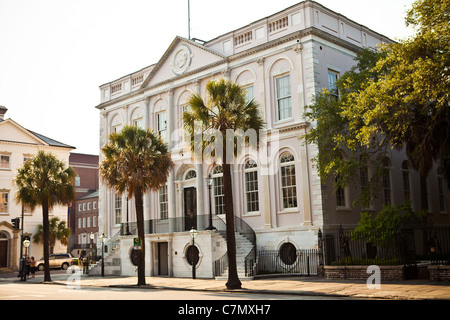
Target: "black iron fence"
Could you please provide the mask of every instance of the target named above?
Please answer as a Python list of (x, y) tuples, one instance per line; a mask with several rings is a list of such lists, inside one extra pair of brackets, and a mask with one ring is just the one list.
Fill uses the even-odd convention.
[(450, 264), (450, 227), (412, 226), (408, 227), (385, 230), (359, 232), (352, 230), (345, 230), (341, 227), (336, 230), (327, 230), (324, 232), (319, 231), (319, 239), (320, 263), (327, 265), (405, 265), (414, 264), (420, 261), (437, 265)]
[(300, 249), (300, 250), (288, 248), (282, 248), (279, 250), (262, 250), (257, 253), (256, 275), (279, 274), (304, 275), (306, 276), (317, 275), (319, 260), (319, 250), (315, 249)]

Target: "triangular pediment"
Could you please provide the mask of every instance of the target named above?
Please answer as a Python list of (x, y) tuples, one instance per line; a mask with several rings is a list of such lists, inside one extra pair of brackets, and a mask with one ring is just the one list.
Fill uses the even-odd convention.
[(227, 58), (226, 57), (207, 48), (193, 41), (177, 36), (148, 76), (140, 88), (147, 88), (187, 74), (191, 74), (204, 69), (210, 66), (226, 63)]
[(26, 129), (21, 126), (11, 119), (8, 119), (0, 122), (0, 140), (9, 142), (29, 144), (49, 145)]

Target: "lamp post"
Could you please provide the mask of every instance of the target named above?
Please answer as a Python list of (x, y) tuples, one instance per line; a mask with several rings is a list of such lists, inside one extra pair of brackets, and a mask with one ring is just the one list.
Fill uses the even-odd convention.
[[(21, 280), (24, 281), (26, 281), (26, 262), (26, 258), (24, 259), (22, 259), (22, 276)], [(26, 238), (23, 242), (23, 246), (25, 247), (25, 257), (28, 257), (28, 248), (30, 244), (30, 241), (27, 239)]]
[(192, 279), (196, 279), (196, 264), (194, 260), (194, 253), (195, 243), (195, 239), (198, 233), (198, 232), (193, 226), (189, 233), (191, 238), (192, 238), (192, 248), (191, 253), (192, 271)]
[(210, 173), (206, 179), (205, 177), (206, 182), (209, 192), (209, 226), (205, 229), (208, 230), (213, 230), (217, 229), (212, 225), (212, 214), (211, 195), (211, 191), (214, 181), (214, 180), (211, 176), (211, 174)]
[(103, 233), (101, 237), (102, 245), (102, 259), (101, 272), (101, 276), (104, 277), (104, 245), (106, 238), (105, 234)]
[(90, 243), (90, 259), (92, 265), (94, 259), (93, 252), (93, 241), (95, 237), (95, 236), (93, 232), (91, 232), (89, 237), (90, 237), (91, 242)]

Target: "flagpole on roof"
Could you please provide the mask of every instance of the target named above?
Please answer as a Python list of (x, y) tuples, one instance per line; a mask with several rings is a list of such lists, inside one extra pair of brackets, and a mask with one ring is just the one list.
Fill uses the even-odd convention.
[(191, 40), (190, 29), (191, 29), (190, 26), (190, 0), (188, 0), (188, 39)]

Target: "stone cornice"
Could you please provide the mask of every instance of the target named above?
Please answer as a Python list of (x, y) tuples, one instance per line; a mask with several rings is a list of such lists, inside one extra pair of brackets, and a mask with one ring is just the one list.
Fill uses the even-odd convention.
[[(269, 49), (280, 45), (281, 44), (297, 40), (301, 45), (301, 39), (311, 35), (319, 37), (325, 40), (342, 47), (351, 51), (357, 52), (363, 49), (363, 48), (348, 42), (338, 37), (332, 35), (315, 27), (310, 27), (303, 30), (297, 31), (282, 37), (263, 44), (249, 49), (240, 53), (227, 57), (222, 56), (223, 60), (213, 63), (160, 82), (148, 87), (145, 87), (152, 75), (156, 73), (159, 68), (155, 67), (139, 89), (130, 93), (100, 104), (96, 106), (97, 109), (101, 109), (121, 102), (126, 100), (143, 94), (147, 91), (169, 84), (205, 71), (246, 57)], [(188, 41), (180, 37), (177, 37), (166, 52), (160, 62), (165, 61), (173, 49), (181, 40)], [(210, 52), (212, 51), (191, 41), (188, 42)], [(296, 49), (295, 44), (291, 49)], [(216, 55), (220, 56), (219, 54), (215, 53)]]

